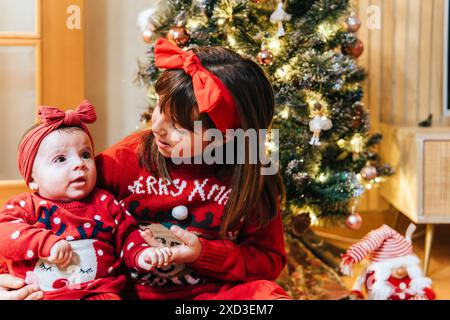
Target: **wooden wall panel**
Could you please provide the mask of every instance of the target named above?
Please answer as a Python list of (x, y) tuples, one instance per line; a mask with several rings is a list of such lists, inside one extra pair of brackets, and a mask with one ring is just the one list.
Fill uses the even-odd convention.
[[(368, 77), (364, 84), (365, 95), (363, 100), (371, 115), (372, 131), (379, 131), (380, 124), (385, 123), (400, 125), (415, 125), (433, 112), (435, 126), (450, 126), (450, 117), (443, 117), (443, 101), (442, 97), (443, 83), (443, 62), (444, 10), (445, 0), (360, 0), (355, 2), (363, 25), (357, 35), (365, 44), (366, 51), (358, 60), (359, 65), (365, 68), (368, 73)], [(390, 207), (377, 190), (372, 190), (363, 197), (360, 206), (360, 211), (381, 211), (386, 210)], [(369, 29), (366, 22), (368, 18), (367, 9), (368, 5), (380, 7), (381, 17), (381, 29)]]
[[(372, 29), (367, 32), (360, 32), (359, 36), (370, 52), (367, 60), (362, 59), (359, 63), (369, 71), (369, 85), (367, 94), (370, 98), (369, 109), (376, 111), (371, 115), (374, 123), (381, 122), (401, 125), (415, 125), (420, 121), (426, 118), (429, 113), (433, 113), (436, 125), (450, 126), (450, 119), (443, 117), (443, 101), (442, 97), (443, 83), (443, 62), (444, 10), (445, 0), (371, 0), (371, 5), (378, 5), (381, 9), (382, 18), (381, 30)], [(367, 5), (365, 0), (357, 2), (361, 8)], [(362, 21), (366, 18), (364, 11), (360, 10)], [(378, 80), (380, 87), (370, 84)]]
[[(392, 95), (391, 90), (386, 90), (386, 84), (392, 84), (392, 59), (391, 59), (394, 46), (394, 39), (393, 37), (395, 29), (394, 18), (394, 1), (390, 0), (382, 0), (381, 11), (381, 42), (380, 47), (382, 58), (382, 65), (380, 65), (380, 74), (377, 75), (377, 69), (368, 68), (368, 72), (374, 74), (373, 77), (377, 76), (381, 77), (382, 85), (380, 99), (381, 101), (378, 102), (380, 106), (381, 120), (385, 122), (391, 119), (391, 114), (393, 107)], [(368, 47), (372, 47), (372, 43), (367, 39), (361, 39), (366, 42)], [(372, 108), (371, 104), (368, 109)]]
[[(84, 0), (43, 0), (42, 20), (43, 40), (43, 103), (46, 105), (54, 105), (66, 109), (76, 107), (85, 97), (85, 81), (84, 77), (85, 73), (84, 38)], [(75, 6), (80, 9), (81, 29), (69, 29), (67, 26), (67, 21), (71, 14), (67, 12), (70, 6)]]

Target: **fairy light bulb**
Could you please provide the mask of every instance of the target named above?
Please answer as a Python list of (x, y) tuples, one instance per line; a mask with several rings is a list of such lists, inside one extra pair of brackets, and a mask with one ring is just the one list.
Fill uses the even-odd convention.
[(236, 44), (236, 40), (232, 35), (228, 35), (227, 39), (229, 44), (230, 44), (230, 46), (234, 47)]
[(318, 178), (320, 182), (324, 183), (327, 179), (326, 175), (323, 173), (321, 173)]
[(352, 139), (350, 143), (354, 152), (361, 153), (363, 150), (363, 138), (360, 134), (356, 134)]
[(272, 38), (269, 42), (267, 46), (268, 50), (275, 54), (278, 54), (280, 52), (281, 48), (281, 41), (277, 38)]
[(289, 117), (290, 112), (289, 107), (286, 106), (280, 113), (280, 117), (284, 119), (288, 119)]
[(323, 22), (318, 26), (317, 31), (318, 33), (324, 41), (327, 41), (331, 39), (336, 34), (339, 29), (340, 28), (336, 25), (329, 22)]
[(276, 73), (278, 77), (284, 79), (286, 76), (286, 72), (282, 66), (281, 68), (277, 69)]

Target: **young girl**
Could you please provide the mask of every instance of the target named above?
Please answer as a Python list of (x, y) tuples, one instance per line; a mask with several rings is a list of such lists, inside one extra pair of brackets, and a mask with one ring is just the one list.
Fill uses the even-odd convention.
[[(142, 225), (149, 226), (157, 238), (171, 248), (170, 265), (150, 272), (131, 270), (128, 297), (143, 299), (289, 299), (285, 292), (272, 281), (278, 277), (286, 261), (280, 206), (283, 190), (280, 175), (261, 176), (261, 162), (254, 164), (177, 164), (181, 158), (198, 157), (196, 150), (204, 151), (208, 144), (195, 145), (194, 141), (201, 141), (205, 129), (216, 128), (225, 135), (227, 129), (266, 129), (270, 127), (274, 112), (274, 98), (270, 83), (258, 65), (227, 49), (216, 47), (206, 47), (183, 51), (164, 39), (159, 39), (155, 48), (156, 66), (165, 69), (155, 85), (159, 100), (153, 112), (151, 130), (132, 135), (99, 155), (96, 160), (100, 174), (98, 184), (118, 197), (124, 206)], [(203, 132), (194, 132), (194, 121), (201, 121)], [(133, 246), (127, 256), (132, 257), (142, 249)], [(252, 147), (246, 142), (245, 152)], [(179, 150), (190, 151), (185, 154)]]
[[(92, 139), (85, 123), (93, 123), (96, 118), (95, 110), (91, 104), (85, 101), (74, 111), (65, 112), (56, 108), (41, 106), (38, 113), (42, 123), (32, 128), (24, 137), (19, 147), (18, 158), (19, 169), (26, 182), (34, 192), (12, 197), (0, 212), (0, 258), (7, 259), (8, 272), (25, 280), (26, 284), (39, 286), (45, 293), (44, 299), (118, 299), (127, 279), (121, 274), (119, 254), (123, 245), (131, 247), (131, 243), (123, 240), (135, 228), (134, 245), (144, 245), (137, 260), (128, 259), (130, 267), (151, 269), (146, 262), (151, 254), (158, 254), (168, 260), (168, 249), (150, 248), (139, 234), (135, 220), (125, 212), (111, 194), (104, 190), (95, 188), (97, 173), (94, 158)], [(148, 239), (152, 234), (144, 234)]]
[[(158, 40), (155, 50), (157, 66), (165, 69), (156, 84), (159, 101), (153, 113), (151, 130), (132, 135), (97, 156), (98, 186), (113, 193), (142, 226), (149, 226), (157, 239), (171, 248), (170, 265), (149, 272), (141, 269), (130, 270), (126, 296), (134, 299), (289, 299), (285, 292), (272, 281), (278, 277), (286, 262), (282, 222), (280, 214), (280, 199), (284, 196), (280, 175), (261, 176), (261, 164), (176, 164), (180, 158), (196, 157), (196, 149), (203, 151), (205, 144), (194, 145), (195, 138), (201, 137), (203, 132), (194, 132), (194, 121), (201, 121), (203, 129), (216, 128), (225, 134), (227, 129), (266, 129), (270, 127), (274, 111), (274, 99), (271, 85), (258, 65), (227, 49), (215, 47), (196, 48), (186, 52), (163, 40)], [(125, 245), (123, 249), (127, 261), (136, 259), (143, 247)], [(22, 292), (9, 291), (7, 296), (12, 298), (25, 297), (33, 288), (24, 287)], [(5, 288), (16, 288), (20, 286), (7, 279), (3, 281)], [(173, 155), (175, 150), (192, 150), (190, 152)], [(36, 293), (32, 293), (28, 298), (36, 299)]]

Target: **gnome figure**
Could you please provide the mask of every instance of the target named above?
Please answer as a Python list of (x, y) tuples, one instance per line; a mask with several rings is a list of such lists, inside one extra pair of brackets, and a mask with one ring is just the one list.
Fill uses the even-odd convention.
[(435, 294), (432, 288), (432, 281), (423, 275), (418, 257), (413, 253), (412, 246), (411, 237), (416, 225), (412, 224), (408, 227), (405, 238), (386, 224), (368, 234), (359, 242), (351, 246), (342, 257), (341, 268), (341, 272), (345, 275), (351, 275), (351, 269), (353, 264), (359, 263), (367, 257), (369, 261), (368, 265), (357, 279), (352, 289), (353, 296), (360, 299), (364, 298), (362, 292), (364, 287), (366, 290), (367, 298), (371, 300), (435, 300)]

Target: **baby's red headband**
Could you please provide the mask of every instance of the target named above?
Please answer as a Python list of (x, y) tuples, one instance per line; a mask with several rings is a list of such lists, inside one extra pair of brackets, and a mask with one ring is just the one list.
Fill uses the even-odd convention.
[(24, 178), (27, 184), (31, 181), (32, 170), (35, 158), (41, 143), (46, 136), (60, 127), (79, 127), (88, 134), (93, 146), (93, 141), (89, 131), (85, 123), (92, 123), (96, 121), (96, 113), (94, 108), (89, 101), (85, 100), (77, 107), (76, 111), (70, 110), (66, 112), (54, 107), (40, 106), (39, 109), (38, 116), (41, 124), (28, 132), (24, 137), (20, 143), (17, 158), (20, 173)]
[(207, 113), (218, 129), (223, 133), (228, 129), (233, 129), (240, 128), (241, 126), (234, 100), (230, 92), (220, 79), (203, 67), (198, 57), (192, 50), (184, 51), (164, 38), (160, 38), (156, 43), (154, 52), (155, 54), (155, 63), (158, 68), (169, 69), (181, 69), (192, 78), (194, 92), (200, 113)]

